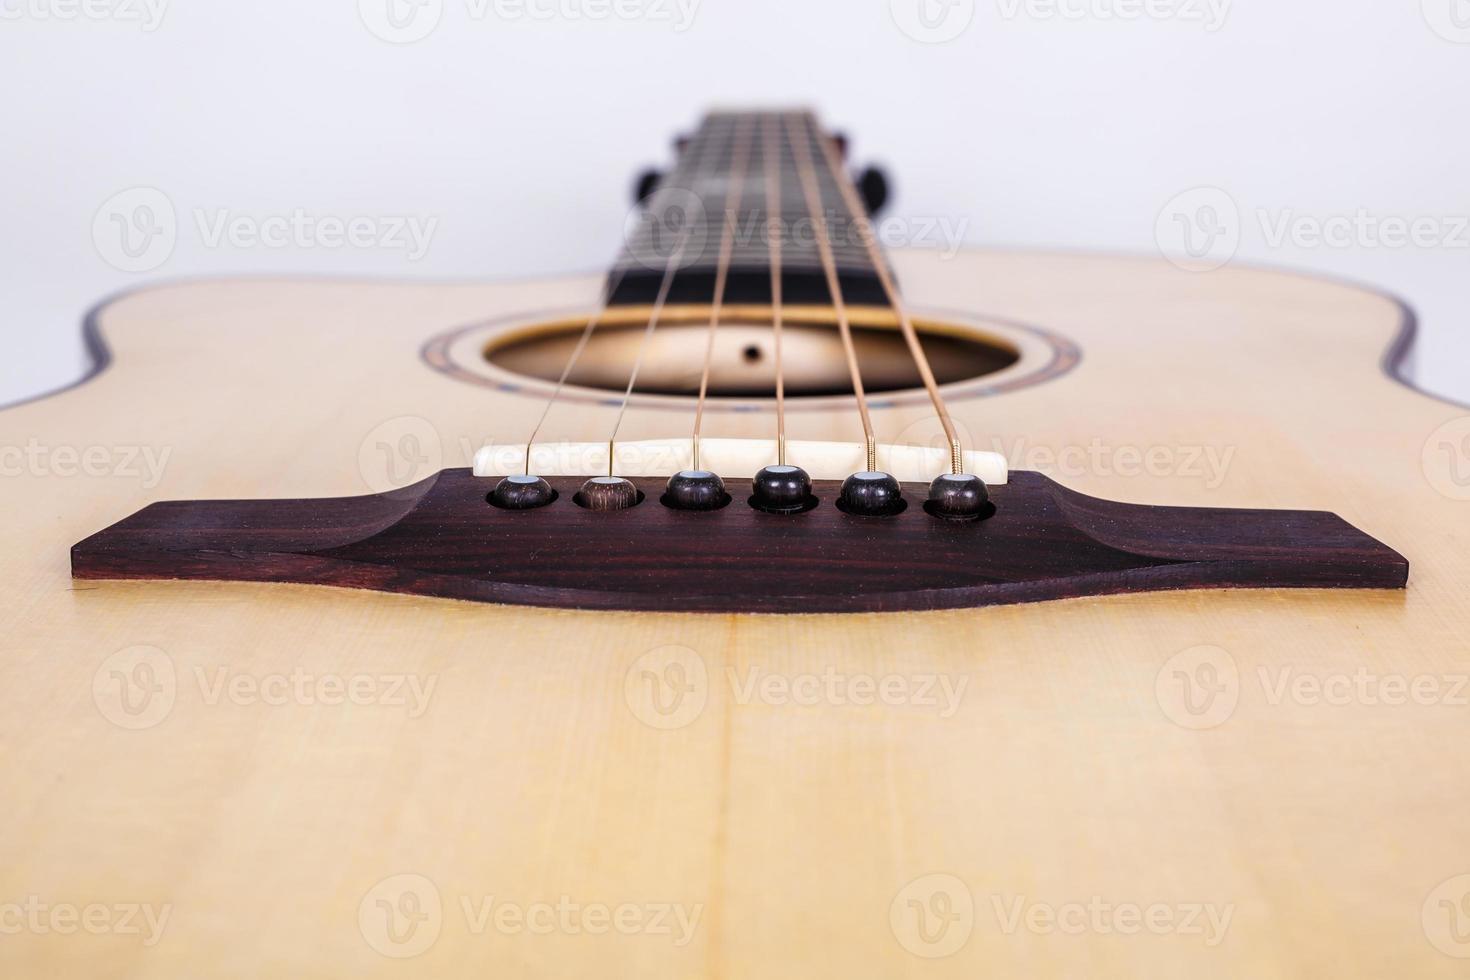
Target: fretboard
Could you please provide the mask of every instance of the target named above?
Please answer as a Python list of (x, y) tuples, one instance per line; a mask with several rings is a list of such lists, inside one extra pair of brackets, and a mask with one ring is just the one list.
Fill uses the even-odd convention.
[[(822, 230), (802, 185), (798, 139), (804, 142), (821, 197), (821, 212), (844, 300), (851, 304), (882, 304), (886, 298), (839, 182), (849, 178), (835, 171), (824, 143), (829, 139), (809, 113), (716, 113), (708, 114), (695, 134), (681, 145), (676, 166), (661, 180), (627, 231), (625, 247), (608, 278), (611, 304), (639, 304), (653, 302), (670, 267), (675, 267), (668, 301), (675, 303), (708, 303), (714, 295), (726, 228), (731, 230), (726, 303), (770, 303), (772, 251), (767, 228), (779, 235), (782, 301), (789, 304), (829, 304), (832, 300), (817, 238)], [(768, 180), (773, 172), (779, 184), (779, 221), (768, 223)], [(738, 203), (729, 208), (732, 183), (739, 177)]]

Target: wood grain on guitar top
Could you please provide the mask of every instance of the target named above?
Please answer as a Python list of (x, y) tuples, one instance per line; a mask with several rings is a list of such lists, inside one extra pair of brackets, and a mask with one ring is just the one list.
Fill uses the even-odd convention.
[[(69, 545), (158, 500), (351, 497), (385, 489), (382, 445), (412, 448), (422, 476), (462, 465), (485, 439), (522, 443), (541, 403), (449, 380), (418, 361), (423, 339), (488, 317), (595, 303), (601, 279), (485, 285), (265, 281), (192, 283), (136, 293), (98, 314), (115, 362), (81, 388), (0, 413), (5, 445), (38, 448), (0, 487), (10, 534), (0, 564), (0, 903), (169, 907), (163, 935), (29, 930), (0, 937), (0, 972), (12, 977), (659, 976), (737, 978), (907, 976), (1459, 977), (1454, 914), (1470, 867), (1467, 678), (1470, 674), (1470, 527), (1453, 456), (1466, 411), (1415, 393), (1381, 374), (1379, 360), (1403, 327), (1398, 305), (1360, 289), (1239, 267), (1192, 275), (1160, 261), (968, 252), (894, 254), (910, 302), (1042, 325), (1077, 342), (1083, 361), (1048, 385), (950, 404), (969, 441), (1088, 496), (1149, 505), (1330, 511), (1403, 554), (1413, 569), (1406, 591), (1197, 590), (895, 615), (756, 616), (546, 610), (274, 583), (72, 581)], [(616, 407), (581, 404), (548, 420), (551, 439), (604, 439)], [(927, 441), (936, 430), (922, 406), (875, 413), (881, 442)], [(793, 412), (791, 438), (854, 440), (851, 412)], [(768, 436), (769, 417), (714, 413), (707, 436)], [(672, 413), (632, 407), (620, 438), (667, 437)], [(595, 931), (597, 909), (626, 907), (624, 928)], [(63, 451), (95, 448), (104, 464), (89, 476)]]

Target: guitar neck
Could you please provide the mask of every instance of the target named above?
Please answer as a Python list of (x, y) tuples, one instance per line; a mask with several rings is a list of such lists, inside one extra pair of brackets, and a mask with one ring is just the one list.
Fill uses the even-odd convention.
[(808, 112), (718, 112), (707, 115), (696, 132), (680, 144), (677, 162), (643, 204), (608, 280), (610, 304), (650, 304), (669, 277), (669, 302), (708, 303), (716, 291), (722, 264), (726, 270), (725, 302), (767, 304), (773, 299), (772, 268), (779, 267), (783, 303), (828, 305), (833, 301), (819, 240), (825, 238), (838, 276), (843, 301), (853, 305), (882, 304), (885, 298), (858, 220), (849, 206), (851, 183), (840, 164), (833, 139)]

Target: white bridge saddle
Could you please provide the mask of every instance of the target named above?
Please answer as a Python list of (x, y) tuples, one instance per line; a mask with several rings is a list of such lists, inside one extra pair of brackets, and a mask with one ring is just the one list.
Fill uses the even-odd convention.
[[(529, 473), (544, 477), (614, 475), (625, 477), (665, 477), (693, 467), (691, 439), (687, 438), (617, 442), (610, 461), (608, 442), (536, 443), (531, 451)], [(700, 468), (727, 478), (749, 478), (778, 459), (776, 441), (708, 438), (700, 440)], [(841, 480), (855, 472), (867, 469), (864, 446), (856, 443), (787, 440), (786, 462), (803, 467), (814, 480)], [(877, 468), (904, 483), (928, 482), (949, 470), (949, 449), (911, 445), (881, 445), (877, 447)], [(526, 446), (511, 444), (485, 446), (475, 454), (473, 468), (476, 477), (501, 477), (527, 472)], [(963, 454), (965, 471), (977, 475), (989, 486), (1004, 485), (1008, 478), (1008, 463), (1000, 453), (968, 450)]]

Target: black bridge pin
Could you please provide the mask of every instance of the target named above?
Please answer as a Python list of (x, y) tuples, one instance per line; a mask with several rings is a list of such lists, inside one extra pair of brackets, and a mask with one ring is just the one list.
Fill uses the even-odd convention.
[(800, 467), (782, 464), (765, 467), (756, 474), (752, 483), (752, 495), (749, 502), (753, 508), (771, 513), (784, 514), (800, 513), (817, 505), (817, 501), (812, 492), (812, 481), (807, 472)]
[(641, 495), (634, 485), (627, 479), (609, 476), (589, 478), (574, 499), (578, 505), (593, 511), (605, 512), (623, 510), (634, 506), (640, 502)]
[(872, 517), (892, 516), (903, 511), (906, 506), (899, 482), (890, 474), (872, 471), (853, 473), (843, 483), (837, 505), (843, 512), (857, 516)]
[(488, 496), (488, 502), (497, 507), (508, 510), (529, 510), (545, 506), (553, 502), (557, 496), (556, 492), (547, 481), (539, 477), (530, 475), (511, 475), (501, 480)]
[(706, 470), (681, 470), (669, 479), (661, 502), (672, 509), (688, 511), (712, 511), (725, 507), (731, 499), (721, 478), (714, 473)]
[(954, 521), (972, 521), (983, 517), (990, 509), (988, 488), (981, 478), (972, 474), (943, 474), (932, 482), (925, 510), (933, 516)]

